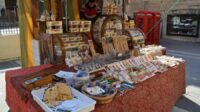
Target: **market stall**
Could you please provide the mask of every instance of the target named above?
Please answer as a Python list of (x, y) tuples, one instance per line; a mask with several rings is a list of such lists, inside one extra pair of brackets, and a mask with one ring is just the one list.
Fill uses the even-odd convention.
[[(106, 65), (104, 69), (106, 72), (101, 74), (108, 74), (102, 77), (106, 78), (102, 80), (95, 76), (100, 74), (92, 72), (90, 75), (91, 81), (86, 81), (79, 90), (80, 84), (76, 78), (76, 74), (74, 69), (65, 66), (45, 65), (33, 68), (10, 71), (6, 73), (6, 80), (7, 84), (6, 88), (7, 94), (7, 101), (11, 111), (15, 111), (24, 112), (29, 111), (34, 112), (43, 111), (47, 109), (52, 109), (53, 112), (53, 107), (50, 108), (44, 101), (45, 92), (37, 96), (38, 92), (42, 90), (46, 91), (49, 89), (42, 89), (50, 86), (46, 86), (46, 84), (50, 84), (49, 77), (57, 76), (64, 77), (68, 81), (67, 84), (70, 85), (83, 93), (85, 97), (88, 96), (92, 98), (96, 101), (89, 110), (85, 109), (88, 111), (121, 111), (133, 110), (136, 111), (162, 111), (166, 112), (170, 111), (175, 103), (185, 92), (185, 65), (184, 60), (177, 58), (166, 56), (157, 56), (153, 59), (150, 55), (144, 55), (139, 57), (131, 58)], [(111, 90), (117, 90), (117, 93), (110, 91), (111, 93), (110, 95), (108, 91), (107, 96), (102, 96), (98, 93), (99, 95), (93, 95), (93, 93), (88, 92), (86, 93), (82, 90), (85, 88), (90, 88), (87, 84), (92, 84), (97, 83), (97, 80), (101, 84), (107, 84), (112, 85)], [(126, 66), (124, 69), (117, 64), (126, 62), (128, 60), (134, 63), (131, 64), (136, 71), (130, 71), (126, 73), (126, 70), (131, 67)], [(117, 81), (106, 80), (107, 77), (114, 77)], [(120, 72), (116, 74), (115, 67), (119, 67)], [(54, 83), (58, 84), (63, 80), (58, 80), (56, 79)], [(73, 71), (73, 78), (68, 79), (71, 73)], [(75, 80), (74, 85), (68, 82)], [(83, 108), (79, 111), (84, 111), (85, 108)], [(88, 101), (81, 100), (86, 103)], [(97, 87), (104, 87), (102, 86), (94, 86)], [(42, 76), (47, 75), (46, 78)], [(97, 96), (100, 98), (96, 99)], [(143, 71), (138, 71), (140, 69)], [(108, 97), (111, 95), (113, 97)], [(91, 70), (87, 72), (91, 72)]]
[[(61, 112), (65, 111), (76, 112), (86, 112), (93, 111), (100, 112), (102, 111), (107, 112), (114, 111), (118, 112), (133, 111), (139, 111), (144, 112), (147, 110), (150, 112), (161, 111), (166, 112), (170, 111), (175, 103), (185, 92), (185, 60), (165, 55), (166, 53), (166, 48), (158, 45), (145, 46), (145, 36), (143, 32), (134, 26), (134, 20), (126, 20), (124, 11), (125, 4), (124, 0), (115, 1), (111, 0), (102, 2), (97, 0), (82, 1), (83, 5), (80, 11), (80, 19), (71, 19), (67, 17), (69, 15), (68, 6), (64, 5), (64, 9), (57, 6), (62, 6), (59, 1), (59, 5), (55, 0), (52, 4), (46, 0), (46, 5), (51, 4), (47, 8), (43, 10), (39, 18), (36, 22), (39, 26), (39, 41), (41, 57), (41, 66), (27, 68), (6, 72), (6, 80), (7, 102), (10, 108), (11, 112)], [(62, 15), (67, 16), (63, 19), (61, 19), (57, 9), (62, 9)], [(70, 5), (66, 0), (61, 2)], [(69, 17), (78, 17), (74, 15)]]
[[(150, 112), (160, 111), (165, 112), (169, 112), (172, 108), (176, 102), (185, 92), (185, 64), (183, 63), (173, 68), (171, 68), (167, 71), (138, 84), (131, 90), (125, 93), (120, 96), (116, 96), (112, 102), (107, 104), (101, 105), (96, 105), (95, 107), (95, 111), (100, 112), (102, 111), (107, 112), (114, 111), (118, 112), (135, 111), (146, 112), (147, 109)], [(43, 70), (52, 66), (53, 65), (46, 65), (44, 66), (36, 67), (29, 69), (24, 69), (20, 70), (10, 71), (6, 73), (6, 82), (7, 102), (11, 111), (18, 112), (43, 112), (42, 108), (34, 101), (32, 97), (30, 92), (24, 89), (21, 85), (22, 81), (23, 83), (23, 78), (28, 76), (25, 74), (28, 74), (36, 72)]]

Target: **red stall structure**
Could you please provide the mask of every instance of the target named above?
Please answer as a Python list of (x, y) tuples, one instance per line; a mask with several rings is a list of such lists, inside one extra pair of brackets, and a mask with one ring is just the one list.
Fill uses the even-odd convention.
[(160, 12), (156, 12), (146, 11), (140, 10), (142, 11), (138, 11), (134, 13), (135, 17), (136, 27), (140, 28), (144, 33), (146, 37), (145, 40), (145, 44), (148, 45), (154, 44), (158, 45), (160, 40), (160, 24), (161, 16)]

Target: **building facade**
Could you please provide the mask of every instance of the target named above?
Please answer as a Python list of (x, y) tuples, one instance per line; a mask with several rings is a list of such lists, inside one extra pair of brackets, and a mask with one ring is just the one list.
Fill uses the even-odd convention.
[(199, 25), (200, 19), (200, 1), (196, 0), (135, 0), (135, 1), (128, 5), (127, 14), (133, 17), (134, 16), (134, 12), (138, 10), (142, 10), (157, 11), (161, 13), (162, 15), (162, 21), (161, 19), (162, 27), (162, 33), (161, 37), (165, 38), (169, 38), (178, 40), (193, 41), (200, 41), (200, 29), (199, 31), (200, 23)]

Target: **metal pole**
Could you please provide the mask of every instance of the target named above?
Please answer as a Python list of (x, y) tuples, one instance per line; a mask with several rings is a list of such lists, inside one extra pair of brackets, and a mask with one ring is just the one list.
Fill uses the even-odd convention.
[(64, 4), (65, 16), (65, 22), (66, 26), (64, 27), (66, 27), (66, 31), (68, 31), (68, 15), (67, 4), (67, 0), (64, 0)]
[(122, 9), (123, 13), (123, 20), (124, 22), (125, 14), (125, 0), (123, 0), (123, 2), (122, 6), (123, 4), (122, 8), (124, 9)]
[[(125, 0), (123, 0), (122, 9), (123, 13), (122, 11), (123, 15), (123, 20), (122, 18), (123, 22), (122, 24), (124, 24), (125, 16)], [(122, 27), (123, 33), (124, 34), (125, 34), (125, 30), (124, 26)]]

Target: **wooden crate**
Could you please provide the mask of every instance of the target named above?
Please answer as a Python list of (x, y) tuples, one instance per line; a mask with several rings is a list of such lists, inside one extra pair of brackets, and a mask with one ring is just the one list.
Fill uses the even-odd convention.
[(62, 28), (63, 24), (62, 26), (62, 21), (47, 21), (46, 24), (47, 27), (46, 32), (48, 34), (62, 34), (63, 32), (63, 26)]

